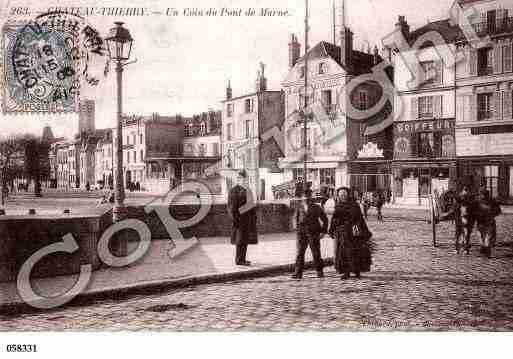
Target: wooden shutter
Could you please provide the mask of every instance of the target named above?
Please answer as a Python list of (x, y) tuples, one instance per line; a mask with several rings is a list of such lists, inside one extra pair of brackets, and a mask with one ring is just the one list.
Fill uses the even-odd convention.
[(493, 74), (502, 73), (502, 45), (498, 44), (495, 44), (495, 45), (492, 51), (493, 51)]
[(478, 119), (477, 116), (478, 109), (477, 102), (477, 96), (478, 95), (474, 94), (470, 97), (470, 119), (471, 121), (475, 121)]
[(410, 108), (411, 114), (411, 119), (414, 120), (418, 119), (419, 117), (419, 110), (418, 99), (417, 97), (413, 97), (412, 96), (410, 106), (412, 107)]
[(442, 132), (438, 131), (437, 131), (433, 133), (433, 143), (434, 141), (433, 155), (435, 158), (439, 158), (442, 157)]
[(435, 63), (436, 73), (436, 80), (435, 80), (437, 85), (441, 85), (443, 82), (443, 65), (442, 61), (438, 61)]
[(513, 71), (513, 44), (509, 42), (509, 44), (504, 45), (502, 49), (503, 67), (503, 72), (509, 72)]
[(469, 71), (471, 76), (477, 76), (477, 63), (478, 61), (477, 50), (473, 48), (470, 49), (469, 58), (469, 64), (470, 68)]
[(494, 91), (492, 97), (491, 104), (491, 108), (492, 118), (495, 119), (500, 119), (501, 117), (500, 104), (500, 92), (498, 91)]
[(438, 96), (434, 96), (433, 100), (434, 104), (434, 118), (441, 118), (443, 117), (443, 113), (442, 106), (443, 96), (441, 95), (436, 95)]
[(506, 120), (511, 120), (513, 116), (513, 101), (512, 96), (513, 94), (511, 90), (510, 90), (503, 92), (503, 118)]

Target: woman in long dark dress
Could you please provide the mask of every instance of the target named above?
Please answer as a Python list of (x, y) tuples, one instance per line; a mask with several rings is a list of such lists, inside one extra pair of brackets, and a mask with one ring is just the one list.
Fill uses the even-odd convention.
[(367, 226), (359, 206), (351, 196), (351, 191), (344, 187), (337, 190), (337, 203), (330, 226), (329, 233), (335, 240), (335, 268), (339, 274), (343, 274), (342, 279), (348, 279), (353, 272), (358, 279), (361, 272), (366, 272), (370, 271), (371, 259), (371, 246), (370, 239), (372, 235)]

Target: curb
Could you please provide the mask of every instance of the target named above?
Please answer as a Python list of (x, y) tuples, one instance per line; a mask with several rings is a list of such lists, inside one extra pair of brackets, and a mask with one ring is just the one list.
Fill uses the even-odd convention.
[[(122, 300), (133, 296), (142, 295), (153, 295), (178, 289), (203, 285), (224, 283), (279, 275), (293, 272), (296, 264), (285, 264), (283, 265), (276, 265), (263, 268), (233, 272), (205, 274), (179, 279), (149, 281), (130, 285), (106, 288), (92, 291), (80, 294), (68, 303), (57, 308), (47, 310), (35, 308), (25, 303), (12, 303), (0, 305), (0, 315), (7, 317), (25, 314), (35, 314), (45, 312), (59, 311), (65, 308), (79, 306), (90, 305), (97, 301), (112, 300)], [(333, 265), (333, 258), (325, 258), (323, 261), (325, 267)], [(314, 269), (313, 261), (305, 262), (305, 269)]]

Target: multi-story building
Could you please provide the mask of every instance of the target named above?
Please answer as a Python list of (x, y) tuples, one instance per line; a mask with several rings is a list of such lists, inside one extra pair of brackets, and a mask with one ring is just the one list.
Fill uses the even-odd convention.
[(221, 157), (221, 119), (222, 115), (221, 111), (208, 111), (184, 120), (183, 157), (181, 163), (182, 180), (186, 180), (201, 181), (209, 190), (211, 194), (221, 194), (222, 190), (222, 178), (218, 170)]
[[(267, 91), (267, 81), (264, 71), (264, 65), (262, 64), (256, 82), (256, 91), (239, 97), (232, 97), (232, 90), (229, 84), (226, 93), (226, 99), (223, 103), (222, 118), (222, 154), (223, 160), (222, 164), (225, 180), (223, 184), (223, 191), (225, 195), (234, 184), (234, 177), (238, 171), (242, 169), (246, 170), (248, 177), (248, 186), (259, 200), (272, 199), (271, 187), (282, 182), (282, 172), (278, 166), (278, 160), (285, 155), (278, 144), (280, 140), (276, 138), (275, 128), (279, 132), (283, 131), (284, 113), (284, 100), (282, 91)], [(283, 137), (283, 133), (277, 135)]]
[(113, 183), (114, 175), (113, 170), (114, 166), (112, 133), (112, 129), (107, 129), (104, 133), (103, 137), (102, 137), (97, 141), (95, 153), (95, 185), (100, 188), (113, 188)]
[(513, 3), (509, 0), (483, 0), (467, 1), (459, 0), (460, 5), (465, 9), (472, 7), (481, 15), (473, 18), (471, 25), (477, 36), (476, 39), (461, 38), (455, 43), (459, 50), (464, 52), (468, 60), (457, 64), (456, 78), (457, 84), (456, 147), (459, 174), (464, 184), (471, 187), (486, 186), (494, 196), (504, 202), (513, 202), (513, 119), (512, 115), (513, 69)]
[[(280, 166), (284, 171), (284, 181), (302, 182), (305, 177), (303, 167), (305, 155), (302, 151), (305, 147), (303, 131), (305, 113), (309, 113), (318, 106), (323, 114), (315, 113), (313, 117), (307, 116), (306, 157), (308, 173), (306, 177), (315, 191), (320, 191), (324, 187), (354, 186), (362, 190), (385, 189), (390, 186), (390, 169), (391, 151), (384, 146), (392, 147), (385, 138), (391, 138), (390, 126), (384, 124), (376, 131), (370, 131), (369, 121), (350, 117), (349, 106), (363, 112), (376, 105), (383, 92), (376, 82), (364, 80), (355, 86), (348, 86), (355, 77), (370, 73), (373, 67), (381, 63), (382, 59), (376, 47), (373, 54), (353, 50), (353, 33), (345, 25), (343, 12), (337, 22), (340, 32), (335, 44), (323, 41), (311, 48), (306, 55), (300, 57), (301, 47), (296, 36), (292, 35), (289, 45), (289, 70), (282, 84), (285, 98), (285, 157), (280, 162)], [(390, 101), (386, 101), (384, 107), (378, 111), (372, 120), (377, 122), (393, 109)], [(308, 76), (308, 86), (305, 91), (305, 76)]]
[[(456, 98), (456, 79), (454, 66), (440, 57), (443, 45), (435, 46), (431, 41), (411, 48), (393, 49), (396, 54), (393, 59), (396, 92), (394, 109), (398, 109), (394, 119), (394, 156), (393, 167), (394, 189), (394, 200), (398, 202), (420, 204), (427, 201), (428, 196), (436, 190), (440, 192), (454, 187), (457, 179), (455, 138)], [(400, 16), (396, 28), (396, 34), (400, 35), (406, 42), (397, 41), (396, 44), (414, 44), (431, 31), (442, 36), (449, 47), (455, 52), (454, 42), (461, 34), (457, 25), (453, 25), (447, 20), (433, 22), (411, 32), (405, 17)]]
[[(167, 160), (171, 157), (182, 155), (182, 144), (184, 135), (183, 120), (180, 116), (166, 117), (155, 113), (149, 117), (137, 116), (124, 117), (122, 130), (123, 142), (123, 171), (126, 188), (133, 188), (139, 183), (140, 188), (155, 193), (164, 193), (169, 190), (171, 182), (176, 180), (175, 166)], [(117, 129), (113, 129), (114, 173), (116, 173), (116, 137)]]

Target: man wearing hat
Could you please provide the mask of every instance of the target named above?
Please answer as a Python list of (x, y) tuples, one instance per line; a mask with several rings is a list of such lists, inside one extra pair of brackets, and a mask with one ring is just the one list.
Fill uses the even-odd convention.
[(328, 219), (323, 209), (315, 203), (312, 197), (312, 190), (306, 189), (304, 198), (298, 204), (296, 211), (297, 235), (297, 252), (295, 268), (295, 272), (292, 279), (301, 279), (303, 274), (306, 248), (310, 245), (316, 271), (319, 278), (324, 277), (323, 270), (323, 265), (320, 248), (320, 240), (328, 232)]
[(245, 188), (245, 183), (247, 176), (246, 170), (241, 170), (238, 174), (237, 179), (238, 183), (230, 190), (228, 198), (228, 210), (233, 222), (233, 226), (231, 238), (231, 243), (236, 246), (235, 261), (236, 265), (248, 266), (252, 263), (246, 260), (247, 247), (251, 244), (254, 245), (258, 244), (257, 229), (257, 221), (256, 204), (253, 197), (253, 193), (249, 189)]

